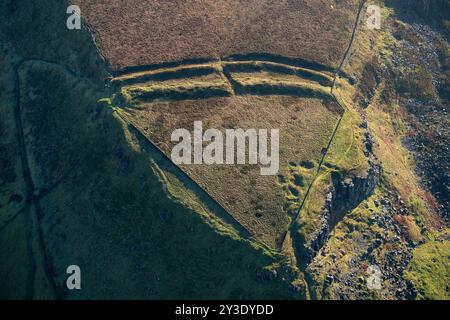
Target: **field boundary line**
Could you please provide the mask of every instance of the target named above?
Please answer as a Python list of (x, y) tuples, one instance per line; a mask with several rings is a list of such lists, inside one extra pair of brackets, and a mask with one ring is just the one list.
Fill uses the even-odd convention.
[[(297, 221), (313, 187), (319, 176), (324, 161), (327, 155), (328, 155), (329, 149), (339, 128), (347, 108), (344, 104), (340, 102), (334, 92), (336, 85), (337, 79), (349, 55), (355, 39), (360, 22), (363, 10), (367, 1), (368, 0), (361, 0), (355, 20), (355, 22), (349, 44), (342, 60), (339, 67), (336, 71), (334, 75), (333, 83), (331, 89), (331, 93), (335, 100), (338, 105), (342, 108), (343, 112), (340, 117), (329, 142), (325, 152), (320, 162), (316, 173), (312, 181), (309, 186), (296, 215), (292, 220), (287, 232), (284, 237), (282, 242), (283, 246), (287, 236), (287, 233), (290, 232), (293, 244), (294, 253), (296, 252), (295, 237), (294, 227), (297, 225)], [(301, 265), (300, 264), (297, 258), (297, 265)], [(296, 258), (299, 255), (295, 254)]]

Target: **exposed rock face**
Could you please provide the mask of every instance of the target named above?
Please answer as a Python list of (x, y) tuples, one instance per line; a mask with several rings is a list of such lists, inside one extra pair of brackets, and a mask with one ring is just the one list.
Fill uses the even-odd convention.
[[(380, 57), (379, 66), (376, 71), (383, 80), (391, 83), (383, 87), (382, 98), (386, 104), (395, 103), (399, 105), (402, 115), (400, 119), (406, 127), (406, 131), (402, 139), (403, 146), (413, 153), (416, 169), (416, 173), (421, 179), (421, 187), (431, 192), (437, 203), (429, 203), (440, 211), (443, 219), (450, 224), (450, 172), (449, 168), (450, 158), (449, 148), (450, 142), (450, 134), (448, 123), (450, 116), (449, 108), (450, 102), (449, 86), (450, 80), (450, 52), (447, 38), (439, 29), (431, 27), (412, 13), (404, 18), (405, 25), (398, 24), (393, 27), (392, 33), (396, 41), (388, 49), (399, 53), (390, 59)], [(431, 7), (438, 8), (438, 1), (430, 3)]]
[(381, 168), (372, 153), (372, 137), (366, 129), (365, 140), (365, 153), (368, 158), (369, 168), (366, 175), (350, 177), (346, 177), (341, 174), (336, 173), (332, 175), (332, 183), (329, 191), (326, 196), (325, 204), (322, 209), (320, 220), (320, 227), (317, 231), (311, 238), (312, 240), (304, 246), (309, 260), (312, 260), (325, 243), (330, 233), (339, 221), (344, 217), (346, 213), (354, 209), (364, 200), (370, 196), (378, 183), (381, 172)]

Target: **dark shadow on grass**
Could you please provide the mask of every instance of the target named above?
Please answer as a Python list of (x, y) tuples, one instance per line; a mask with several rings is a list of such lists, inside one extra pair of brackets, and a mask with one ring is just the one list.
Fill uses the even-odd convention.
[(217, 87), (208, 87), (206, 88), (172, 89), (164, 90), (156, 90), (139, 94), (133, 99), (139, 101), (165, 100), (170, 101), (197, 100), (200, 99), (205, 99), (217, 97), (227, 97), (232, 94), (225, 88)]
[(333, 68), (325, 65), (310, 61), (298, 58), (293, 58), (277, 55), (266, 53), (250, 53), (246, 54), (239, 54), (231, 55), (222, 59), (225, 61), (239, 61), (254, 60), (272, 62), (281, 63), (290, 65), (309, 69), (317, 71), (328, 72), (334, 73), (336, 70)]
[(242, 238), (248, 238), (252, 237), (251, 233), (244, 227), (224, 208), (217, 202), (185, 172), (171, 161), (171, 159), (164, 154), (161, 150), (152, 143), (135, 127), (131, 124), (128, 124), (128, 128), (135, 136), (141, 148), (150, 155), (151, 159), (162, 169), (173, 174), (180, 180), (184, 187), (193, 192), (199, 199), (202, 203), (206, 205), (210, 212), (214, 213), (219, 218), (234, 228)]
[(307, 69), (296, 69), (300, 67), (295, 67), (287, 65), (276, 64), (267, 62), (262, 62), (252, 61), (248, 62), (246, 61), (239, 63), (231, 64), (227, 64), (222, 67), (230, 73), (238, 72), (255, 73), (264, 71), (278, 74), (283, 75), (291, 75), (296, 76), (302, 79), (314, 81), (324, 86), (331, 86), (333, 81), (323, 75), (317, 73)]
[(213, 67), (205, 66), (197, 66), (199, 67), (183, 68), (176, 70), (157, 72), (150, 74), (145, 74), (138, 76), (130, 78), (122, 79), (117, 79), (113, 80), (113, 84), (118, 85), (130, 85), (152, 81), (163, 81), (172, 80), (205, 76), (213, 74), (217, 72)]
[(199, 59), (189, 59), (159, 64), (143, 65), (127, 67), (117, 71), (113, 71), (111, 75), (116, 76), (124, 75), (130, 73), (140, 72), (147, 71), (155, 70), (165, 68), (170, 68), (179, 67), (185, 65), (208, 63), (217, 62), (219, 59), (197, 58)]

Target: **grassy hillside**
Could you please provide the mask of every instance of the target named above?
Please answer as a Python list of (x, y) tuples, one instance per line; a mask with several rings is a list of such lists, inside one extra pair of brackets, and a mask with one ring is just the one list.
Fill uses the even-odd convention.
[[(5, 154), (9, 161), (18, 165), (16, 180), (20, 180), (25, 169), (27, 183), (8, 184), (2, 195), (10, 193), (9, 186), (15, 186), (23, 197), (22, 210), (9, 206), (1, 206), (0, 245), (1, 266), (0, 271), (0, 296), (4, 298), (281, 298), (302, 297), (302, 289), (294, 290), (289, 283), (295, 276), (286, 265), (283, 257), (239, 236), (239, 232), (208, 211), (202, 212), (198, 203), (188, 206), (169, 196), (164, 182), (153, 164), (156, 155), (143, 150), (134, 133), (101, 102), (97, 103), (98, 99), (109, 94), (88, 77), (93, 74), (101, 75), (103, 70), (92, 66), (88, 73), (71, 60), (72, 36), (76, 39), (75, 43), (86, 43), (76, 38), (86, 33), (68, 33), (66, 46), (62, 45), (58, 25), (62, 20), (61, 34), (66, 33), (64, 19), (41, 21), (53, 7), (48, 2), (30, 6), (36, 20), (30, 22), (42, 35), (35, 40), (26, 38), (27, 45), (18, 42), (1, 63), (3, 81), (12, 84), (11, 92), (2, 92), (2, 119), (11, 119), (9, 139), (1, 143), (13, 143), (19, 129), (23, 137), (16, 149), (24, 155), (22, 162), (18, 154)], [(82, 271), (82, 291), (68, 292), (65, 286), (67, 265), (78, 264)], [(54, 46), (60, 51), (56, 60), (56, 53), (41, 49), (43, 34), (47, 48)], [(12, 7), (11, 18), (19, 20), (24, 10), (16, 11)], [(17, 61), (33, 59), (19, 65)], [(26, 2), (15, 2), (19, 8)], [(79, 60), (85, 58), (80, 51)]]
[(413, 257), (406, 273), (406, 277), (412, 281), (417, 286), (419, 299), (440, 300), (448, 300), (449, 298), (450, 268), (449, 264), (450, 252), (450, 241), (442, 239), (440, 240), (432, 240), (425, 244), (417, 248), (413, 252)]
[[(203, 121), (204, 128), (215, 128), (224, 133), (226, 129), (279, 129), (281, 137), (280, 146), (280, 170), (277, 175), (261, 176), (260, 165), (223, 166), (219, 165), (181, 165), (182, 169), (237, 220), (252, 236), (273, 248), (280, 248), (288, 228), (289, 221), (296, 216), (295, 212), (303, 200), (310, 182), (313, 168), (305, 168), (303, 163), (319, 163), (340, 115), (339, 106), (334, 102), (329, 87), (319, 84), (329, 77), (319, 72), (276, 63), (256, 62), (228, 62), (212, 64), (215, 73), (205, 76), (198, 76), (194, 73), (183, 75), (171, 68), (172, 75), (162, 80), (150, 81), (144, 77), (168, 71), (152, 71), (135, 73), (137, 79), (131, 80), (133, 75), (121, 75), (112, 81), (117, 84), (124, 83), (122, 79), (127, 79), (119, 94), (125, 99), (112, 99), (118, 103), (126, 101), (120, 114), (169, 157), (175, 143), (170, 142), (172, 132), (182, 127), (192, 132), (194, 121)], [(198, 67), (181, 66), (178, 70), (193, 70)], [(263, 72), (267, 66), (281, 72)], [(200, 70), (205, 69), (205, 63)]]
[(215, 59), (237, 54), (265, 53), (303, 59), (331, 70), (339, 65), (346, 48), (356, 17), (359, 1), (355, 0), (332, 1), (318, 0), (285, 1), (263, 0), (240, 1), (232, 0), (218, 2), (214, 0), (200, 1), (196, 0), (182, 1), (142, 1), (134, 0), (125, 2), (105, 0), (97, 1), (76, 0), (72, 2), (81, 6), (87, 22), (95, 33), (102, 52), (106, 56), (114, 70), (133, 66), (163, 64), (195, 59)]
[[(0, 1), (0, 217), (0, 298), (63, 299), (449, 299), (448, 163), (448, 41), (441, 33), (446, 24), (445, 1), (376, 2), (382, 7), (382, 30), (368, 30), (362, 18), (346, 56), (359, 1), (207, 1), (52, 1)], [(181, 127), (192, 131), (194, 121), (202, 120), (205, 128), (280, 129), (280, 172), (273, 176), (261, 176), (259, 166), (177, 166), (170, 161), (172, 131)], [(68, 31), (65, 12), (70, 2), (81, 4), (84, 21), (93, 30)], [(73, 264), (81, 266), (82, 291), (66, 290), (66, 267)], [(379, 268), (381, 289), (369, 288), (367, 282), (372, 268)], [(342, 63), (342, 70), (334, 77), (334, 70)]]

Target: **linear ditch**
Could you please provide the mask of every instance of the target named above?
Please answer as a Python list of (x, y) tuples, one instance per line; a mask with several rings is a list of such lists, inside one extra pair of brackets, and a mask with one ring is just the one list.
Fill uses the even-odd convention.
[(135, 77), (119, 77), (112, 80), (113, 85), (125, 86), (152, 81), (163, 81), (197, 77), (210, 75), (215, 73), (218, 71), (211, 66), (198, 66), (194, 67), (183, 67), (178, 69), (161, 71), (157, 72), (149, 73), (144, 73), (140, 74)]
[(257, 61), (273, 62), (308, 69), (321, 72), (327, 72), (334, 73), (335, 69), (331, 67), (318, 63), (298, 58), (293, 58), (280, 55), (265, 53), (250, 53), (246, 54), (236, 54), (232, 55), (222, 58), (223, 61), (246, 61), (250, 60)]
[(133, 100), (140, 101), (148, 101), (157, 100), (174, 101), (193, 100), (215, 98), (224, 97), (228, 97), (232, 95), (225, 87), (215, 86), (211, 86), (209, 87), (197, 87), (185, 88), (163, 89), (157, 89), (146, 92), (141, 93), (137, 93)]
[(332, 78), (325, 74), (321, 72), (309, 69), (283, 64), (266, 61), (260, 61), (256, 60), (254, 61), (224, 62), (223, 64), (223, 68), (232, 73), (241, 73), (245, 72), (249, 73), (268, 72), (283, 75), (291, 75), (296, 76), (301, 79), (314, 81), (318, 83), (323, 86), (331, 87), (332, 83)]
[[(34, 284), (36, 279), (37, 265), (37, 260), (42, 260), (44, 265), (42, 267), (46, 278), (50, 286), (51, 293), (56, 299), (60, 299), (64, 297), (64, 291), (57, 286), (55, 279), (55, 273), (47, 252), (41, 221), (44, 214), (40, 205), (40, 200), (58, 185), (63, 179), (46, 190), (42, 190), (38, 194), (33, 180), (31, 174), (22, 120), (22, 110), (20, 101), (21, 97), (20, 70), (26, 63), (40, 63), (61, 68), (71, 76), (78, 77), (78, 75), (67, 67), (56, 62), (38, 59), (23, 59), (14, 67), (15, 81), (15, 94), (14, 117), (16, 129), (16, 136), (19, 146), (19, 152), (22, 170), (26, 191), (26, 198), (24, 207), (20, 210), (9, 220), (1, 227), (3, 228), (23, 212), (27, 212), (26, 217), (27, 229), (26, 233), (28, 254), (31, 265), (26, 287), (26, 298), (31, 300), (34, 296)], [(85, 80), (92, 85), (91, 81)], [(34, 240), (38, 241), (35, 244)]]
[(184, 65), (202, 64), (209, 63), (217, 62), (219, 59), (197, 58), (198, 59), (188, 59), (177, 61), (164, 63), (144, 65), (134, 66), (124, 68), (116, 71), (112, 71), (111, 74), (116, 77), (132, 73), (142, 72), (149, 71), (166, 68), (173, 68), (180, 67)]
[[(151, 74), (140, 74), (135, 77), (117, 78), (112, 80), (114, 84), (136, 84), (152, 80), (159, 81), (163, 84), (165, 80), (182, 79), (189, 79), (202, 76), (222, 73), (228, 81), (234, 92), (229, 92), (228, 88), (217, 85), (205, 86), (185, 85), (175, 86), (164, 88), (158, 87), (145, 89), (135, 88), (131, 85), (123, 88), (129, 95), (131, 92), (132, 100), (143, 101), (161, 100), (172, 101), (203, 99), (225, 97), (232, 95), (285, 95), (303, 98), (318, 98), (328, 100), (332, 97), (331, 93), (327, 92), (324, 83), (331, 85), (331, 80), (324, 75), (314, 73), (313, 71), (299, 70), (289, 67), (257, 62), (244, 62), (240, 63), (222, 63), (222, 67), (220, 71), (211, 66), (194, 67), (160, 72), (156, 72)], [(312, 85), (300, 82), (296, 83), (270, 80), (269, 76), (266, 82), (263, 80), (259, 83), (246, 84), (235, 80), (232, 73), (243, 71), (257, 72), (264, 71), (276, 72), (278, 74), (292, 74), (302, 79), (305, 74), (308, 80), (317, 81), (317, 86), (322, 85), (316, 88)], [(320, 90), (323, 86), (324, 90)]]

